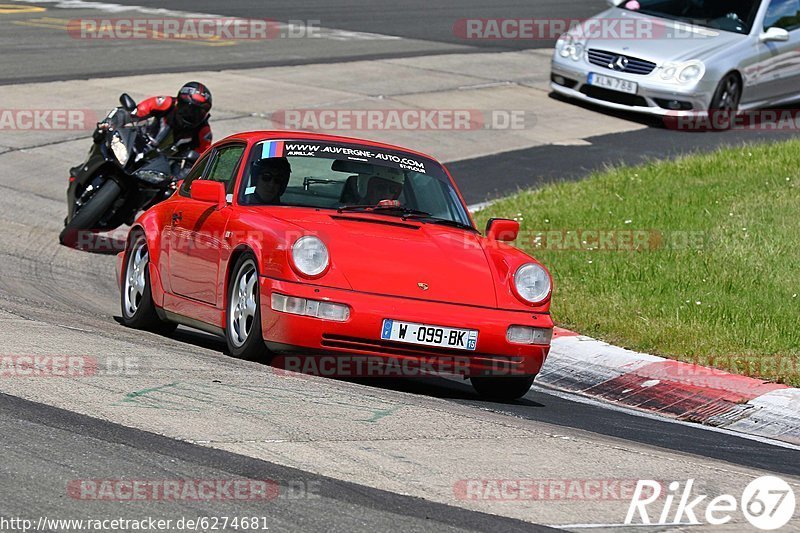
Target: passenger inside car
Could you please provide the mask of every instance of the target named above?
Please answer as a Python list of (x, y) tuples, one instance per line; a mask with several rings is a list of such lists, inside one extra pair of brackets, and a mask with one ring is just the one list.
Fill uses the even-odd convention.
[(341, 205), (376, 205), (383, 200), (396, 200), (402, 195), (405, 178), (401, 171), (391, 172), (387, 171), (380, 175), (353, 175), (348, 177), (344, 185), (340, 199)]

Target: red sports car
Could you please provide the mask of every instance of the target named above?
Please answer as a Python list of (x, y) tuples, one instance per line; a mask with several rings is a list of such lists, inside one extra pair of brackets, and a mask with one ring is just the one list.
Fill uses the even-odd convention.
[(456, 186), (446, 169), (430, 156), (391, 145), (351, 138), (299, 132), (266, 131), (236, 134), (218, 142), (200, 159), (172, 197), (148, 210), (134, 223), (118, 263), (122, 319), (130, 327), (164, 330), (180, 324), (223, 335), (233, 356), (253, 359), (268, 354), (346, 358), (356, 356), (425, 363), (427, 368), (451, 365), (452, 372), (470, 378), (476, 391), (491, 398), (512, 399), (525, 395), (548, 354), (553, 325), (549, 311), (552, 283), (548, 271), (533, 258), (501, 241), (515, 241), (520, 227), (516, 221), (492, 219), (483, 235), (478, 231)]

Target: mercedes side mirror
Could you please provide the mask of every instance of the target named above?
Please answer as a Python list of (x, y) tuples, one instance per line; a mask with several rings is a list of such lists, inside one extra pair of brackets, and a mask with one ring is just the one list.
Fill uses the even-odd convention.
[(760, 41), (765, 43), (768, 42), (785, 42), (789, 40), (790, 36), (789, 32), (785, 29), (776, 27), (771, 27), (761, 34), (759, 38)]

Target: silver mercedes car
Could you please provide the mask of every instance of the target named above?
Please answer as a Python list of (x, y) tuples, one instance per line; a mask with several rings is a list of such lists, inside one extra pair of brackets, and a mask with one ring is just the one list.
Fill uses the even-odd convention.
[(557, 42), (552, 62), (551, 88), (559, 94), (612, 108), (658, 115), (688, 115), (707, 114), (709, 110), (735, 112), (787, 103), (800, 97), (800, 0), (610, 0), (611, 8), (563, 33)]

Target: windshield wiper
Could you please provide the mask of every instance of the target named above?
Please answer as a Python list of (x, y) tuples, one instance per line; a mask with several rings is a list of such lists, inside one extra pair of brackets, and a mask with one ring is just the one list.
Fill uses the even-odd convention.
[(363, 211), (400, 216), (404, 218), (410, 215), (427, 217), (431, 216), (430, 213), (405, 207), (397, 206), (365, 205), (344, 205), (346, 206), (341, 206), (336, 210), (340, 213), (347, 211)]
[(398, 216), (404, 220), (414, 220), (426, 223), (449, 226), (467, 230), (478, 233), (478, 230), (471, 226), (454, 220), (439, 218), (427, 212), (400, 206), (362, 205), (347, 205), (338, 208), (338, 212), (351, 211), (363, 211), (394, 216)]

